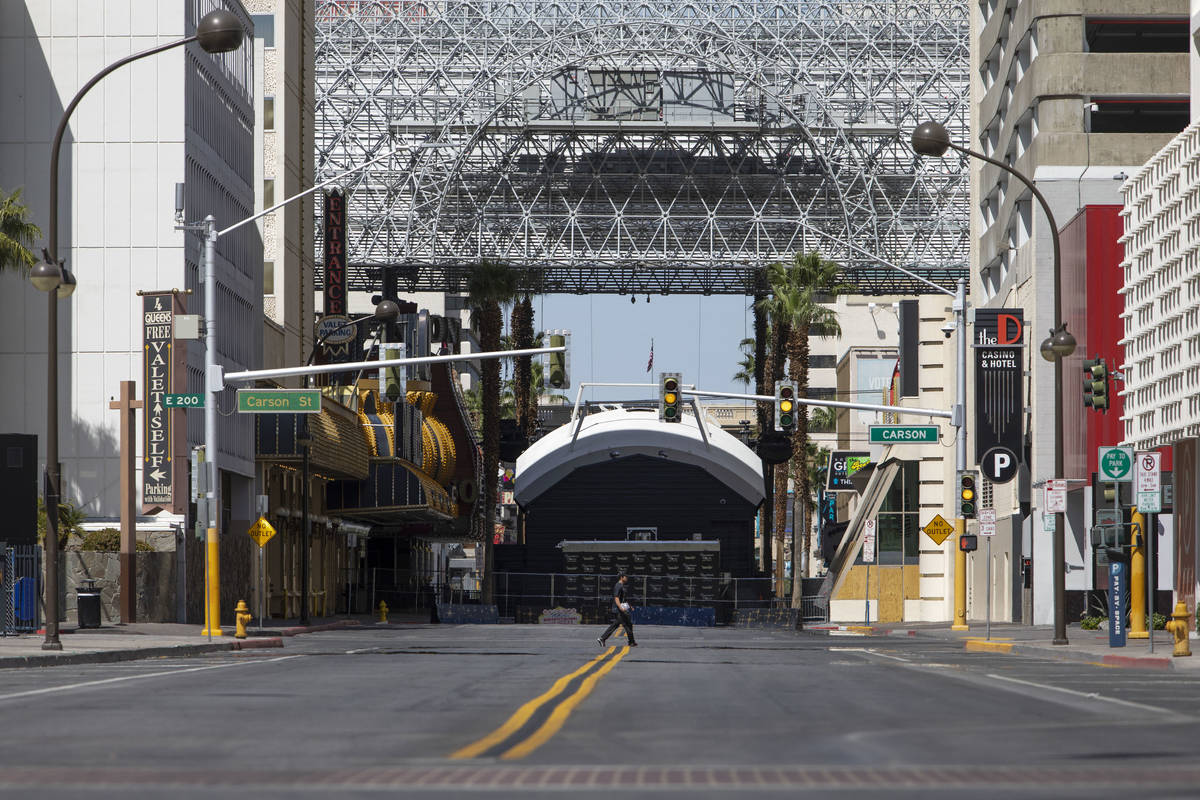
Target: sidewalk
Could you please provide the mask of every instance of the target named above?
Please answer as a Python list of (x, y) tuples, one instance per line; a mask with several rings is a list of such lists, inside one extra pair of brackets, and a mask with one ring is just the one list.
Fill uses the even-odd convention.
[[(261, 631), (256, 622), (247, 628), (248, 637), (243, 640), (235, 639), (233, 626), (222, 626), (223, 635), (211, 637), (201, 634), (203, 625), (167, 623), (106, 624), (97, 629), (81, 629), (60, 624), (61, 651), (43, 651), (44, 633), (0, 637), (0, 668), (24, 667), (92, 663), (109, 663), (159, 657), (187, 657), (211, 652), (284, 647), (285, 638), (306, 633), (375, 624), (374, 618), (363, 616), (349, 617), (314, 618), (304, 627), (296, 620), (269, 620)], [(403, 624), (411, 620), (393, 616), (393, 624)], [(420, 621), (428, 622), (427, 614)]]
[(1187, 657), (1173, 657), (1173, 639), (1165, 630), (1154, 631), (1154, 653), (1149, 652), (1150, 639), (1128, 639), (1125, 647), (1109, 648), (1107, 631), (1084, 631), (1076, 625), (1067, 626), (1067, 645), (1052, 644), (1054, 626), (1029, 626), (1011, 623), (991, 623), (991, 638), (987, 639), (987, 625), (973, 620), (968, 631), (953, 631), (947, 622), (925, 623), (888, 623), (868, 625), (844, 624), (822, 624), (806, 625), (804, 631), (826, 635), (903, 636), (933, 637), (962, 643), (967, 651), (1007, 653), (1037, 657), (1078, 661), (1116, 667), (1200, 671), (1200, 642), (1193, 632), (1190, 642), (1194, 655)]

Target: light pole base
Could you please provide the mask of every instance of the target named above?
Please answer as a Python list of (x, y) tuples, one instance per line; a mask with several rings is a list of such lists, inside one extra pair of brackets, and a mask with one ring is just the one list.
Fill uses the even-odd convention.
[(965, 631), (969, 630), (969, 625), (965, 624), (954, 624), (951, 626), (951, 630), (956, 631)]
[(48, 640), (43, 642), (41, 646), (41, 650), (52, 651), (61, 651), (63, 648), (61, 642), (56, 639), (54, 640)]
[(1069, 644), (1069, 642), (1066, 638), (1058, 639), (1056, 638), (1051, 641), (1051, 644), (1054, 645), (1064, 646)]

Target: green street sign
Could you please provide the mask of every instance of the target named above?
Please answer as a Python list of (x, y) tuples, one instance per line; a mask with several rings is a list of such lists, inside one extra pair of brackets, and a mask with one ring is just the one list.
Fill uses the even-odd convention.
[(1128, 447), (1099, 447), (1098, 454), (1099, 480), (1113, 482), (1130, 482), (1133, 477), (1133, 449)]
[(270, 389), (238, 389), (238, 413), (319, 413), (321, 408), (320, 390)]
[(205, 402), (204, 395), (200, 393), (188, 394), (164, 394), (164, 408), (201, 408), (205, 407)]
[(869, 429), (869, 440), (871, 444), (924, 443), (939, 443), (939, 428), (935, 425), (872, 425)]

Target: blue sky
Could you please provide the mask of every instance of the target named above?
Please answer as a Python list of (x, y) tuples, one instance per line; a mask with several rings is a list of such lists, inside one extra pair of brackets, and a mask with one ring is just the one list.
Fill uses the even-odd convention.
[[(684, 382), (702, 389), (743, 393), (747, 389), (732, 379), (741, 356), (737, 344), (754, 332), (749, 296), (651, 295), (649, 304), (643, 294), (632, 305), (628, 296), (604, 295), (551, 295), (533, 298), (536, 329), (566, 328), (572, 332), (570, 374), (572, 387), (568, 394), (573, 401), (579, 381), (622, 382), (654, 382), (659, 371), (682, 372)], [(585, 399), (647, 399), (657, 396), (654, 389), (596, 388), (585, 393)], [(653, 374), (645, 372), (652, 338), (655, 352)]]

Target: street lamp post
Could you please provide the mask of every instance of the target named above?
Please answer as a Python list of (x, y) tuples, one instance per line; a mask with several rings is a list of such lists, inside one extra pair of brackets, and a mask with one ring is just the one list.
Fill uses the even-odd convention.
[(61, 474), (58, 459), (58, 320), (57, 299), (69, 296), (76, 282), (58, 258), (58, 183), (60, 148), (70, 116), (88, 91), (111, 72), (131, 62), (195, 41), (208, 53), (223, 53), (237, 49), (243, 41), (244, 31), (238, 18), (229, 11), (217, 10), (207, 14), (199, 21), (194, 35), (130, 55), (107, 66), (90, 79), (76, 94), (66, 108), (59, 122), (52, 145), (50, 158), (49, 215), (46, 258), (34, 268), (31, 279), (37, 289), (48, 292), (48, 349), (46, 465), (44, 483), (44, 500), (47, 517), (45, 548), (45, 638), (41, 649), (62, 650), (58, 626), (58, 506), (61, 495)]
[[(1049, 337), (1041, 346), (1042, 357), (1055, 364), (1055, 415), (1054, 442), (1055, 458), (1054, 473), (1056, 478), (1062, 478), (1064, 473), (1063, 424), (1061, 404), (1062, 390), (1062, 359), (1074, 351), (1076, 342), (1062, 319), (1060, 241), (1058, 229), (1053, 213), (1044, 196), (1029, 178), (1009, 165), (953, 143), (946, 128), (939, 123), (930, 121), (919, 125), (911, 136), (912, 147), (918, 154), (941, 157), (948, 148), (993, 165), (1016, 177), (1030, 190), (1039, 203), (1047, 218), (1052, 237), (1053, 263), (1054, 324)], [(1064, 514), (1058, 511), (1055, 515), (1055, 528), (1053, 536), (1054, 637), (1053, 644), (1068, 645), (1065, 627), (1065, 547)]]

